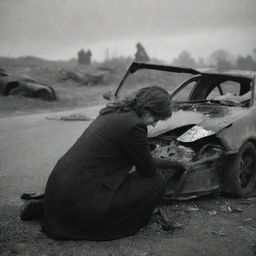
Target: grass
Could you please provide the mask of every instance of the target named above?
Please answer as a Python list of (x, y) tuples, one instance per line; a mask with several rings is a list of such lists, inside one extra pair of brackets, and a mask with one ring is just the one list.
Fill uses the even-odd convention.
[[(30, 76), (36, 80), (51, 86), (55, 89), (58, 100), (50, 102), (34, 98), (28, 98), (20, 96), (0, 96), (0, 117), (28, 114), (72, 109), (108, 103), (102, 96), (106, 91), (115, 91), (118, 85), (132, 61), (132, 59), (119, 57), (114, 59), (107, 60), (101, 63), (93, 63), (87, 66), (77, 65), (75, 60), (65, 62), (44, 60), (32, 57), (27, 57), (15, 59), (0, 57), (0, 67), (10, 73), (17, 74), (25, 74)], [(187, 77), (187, 75), (162, 72), (140, 70), (127, 79), (126, 84), (122, 89), (120, 96), (124, 96), (142, 87), (153, 85), (159, 85), (171, 92), (182, 81)], [(63, 69), (83, 73), (90, 72), (94, 70), (106, 70), (107, 73), (101, 83), (93, 86), (82, 85), (75, 81), (63, 79)]]
[[(25, 74), (30, 76), (36, 80), (51, 86), (55, 89), (58, 99), (57, 101), (44, 101), (40, 99), (23, 97), (21, 96), (0, 96), (0, 117), (11, 116), (35, 113), (72, 109), (101, 104), (106, 104), (107, 102), (102, 96), (105, 92), (115, 90), (127, 67), (130, 63), (126, 60), (110, 60), (103, 63), (94, 63), (89, 66), (79, 66), (72, 62), (51, 62), (38, 59), (29, 58), (27, 59), (2, 59), (0, 57), (0, 67), (11, 73), (20, 74)], [(98, 84), (93, 86), (81, 85), (73, 80), (63, 80), (59, 71), (64, 68), (64, 69), (84, 71), (86, 72), (86, 69), (96, 69), (100, 66), (110, 70), (108, 75), (102, 84)]]
[(94, 105), (107, 103), (102, 96), (103, 93), (109, 90), (114, 89), (114, 86), (98, 86), (94, 88), (90, 87), (76, 87), (76, 88), (69, 86), (58, 85), (54, 87), (57, 93), (59, 100), (57, 101), (44, 101), (39, 99), (22, 97), (23, 96), (7, 96), (9, 97), (0, 96), (0, 102), (1, 106), (0, 117), (20, 115), (53, 111), (72, 109)]

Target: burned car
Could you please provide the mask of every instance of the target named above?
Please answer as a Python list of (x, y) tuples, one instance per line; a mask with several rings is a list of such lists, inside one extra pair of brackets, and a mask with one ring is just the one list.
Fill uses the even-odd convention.
[(174, 199), (187, 199), (204, 195), (215, 192), (228, 193), (234, 196), (246, 196), (253, 191), (256, 181), (256, 115), (255, 86), (256, 72), (246, 71), (227, 71), (212, 69), (196, 69), (141, 63), (133, 63), (123, 78), (114, 94), (105, 95), (105, 99), (120, 98), (142, 87), (153, 85), (160, 85), (168, 91), (173, 101), (173, 115), (167, 120), (158, 122), (155, 127), (149, 128), (148, 135), (152, 153), (155, 157), (161, 159), (161, 170), (166, 178), (167, 184), (167, 190), (164, 196), (165, 200)]
[(59, 70), (60, 78), (63, 81), (71, 80), (76, 82), (80, 84), (80, 85), (84, 85), (93, 86), (98, 84), (102, 84), (106, 76), (108, 75), (109, 71), (110, 70), (99, 68), (97, 69), (92, 69), (84, 71), (85, 70), (75, 70), (61, 69)]
[(12, 95), (21, 95), (27, 97), (35, 98), (39, 98), (43, 100), (49, 100), (47, 101), (55, 100), (57, 99), (55, 91), (51, 86), (48, 86), (43, 83), (39, 82), (35, 80), (29, 76), (25, 75), (13, 74), (5, 72), (3, 69), (0, 69), (0, 93), (5, 96)]

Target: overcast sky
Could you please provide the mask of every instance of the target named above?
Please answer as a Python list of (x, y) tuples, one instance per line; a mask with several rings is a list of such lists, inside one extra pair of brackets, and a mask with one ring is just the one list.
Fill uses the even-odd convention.
[(0, 55), (13, 57), (20, 56), (33, 55), (49, 59), (68, 59), (76, 56), (77, 52), (82, 48), (86, 50), (91, 49), (94, 61), (105, 59), (107, 49), (110, 55), (119, 56), (133, 56), (136, 50), (135, 44), (140, 41), (145, 47), (149, 55), (169, 62), (183, 50), (189, 50), (194, 58), (207, 57), (216, 49), (225, 49), (236, 55), (244, 55), (251, 54), (256, 45), (256, 0), (0, 0)]

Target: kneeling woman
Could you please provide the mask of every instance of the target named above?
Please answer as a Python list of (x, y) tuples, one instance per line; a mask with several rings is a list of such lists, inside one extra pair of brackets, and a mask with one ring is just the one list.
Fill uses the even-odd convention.
[(153, 86), (138, 90), (131, 97), (109, 104), (101, 110), (99, 115), (89, 126), (75, 143), (56, 164), (49, 178), (46, 186), (44, 208), (43, 231), (50, 237), (57, 239), (63, 239), (110, 240), (135, 234), (141, 228), (147, 224), (156, 205), (160, 200), (165, 188), (165, 183), (163, 177), (156, 168), (155, 162), (151, 155), (147, 139), (147, 125), (154, 126), (157, 121), (166, 119), (171, 116), (171, 101), (167, 92), (159, 87)]

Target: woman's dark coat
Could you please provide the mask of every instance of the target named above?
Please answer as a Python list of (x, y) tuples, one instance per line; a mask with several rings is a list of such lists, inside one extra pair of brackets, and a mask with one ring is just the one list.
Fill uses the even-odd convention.
[[(98, 116), (89, 126), (75, 143), (56, 164), (47, 182), (45, 198), (45, 214), (43, 222), (43, 229), (45, 233), (54, 238), (106, 240), (127, 235), (134, 233), (147, 222), (156, 203), (163, 191), (163, 181), (156, 172), (156, 167), (150, 152), (147, 140), (147, 128), (134, 111), (124, 113), (111, 113)], [(146, 220), (140, 220), (135, 224), (135, 208), (143, 214), (141, 206), (148, 211), (144, 215)], [(119, 231), (111, 230), (113, 221), (120, 226)], [(129, 174), (130, 170), (135, 164), (136, 172)], [(129, 221), (131, 227), (125, 227)]]

